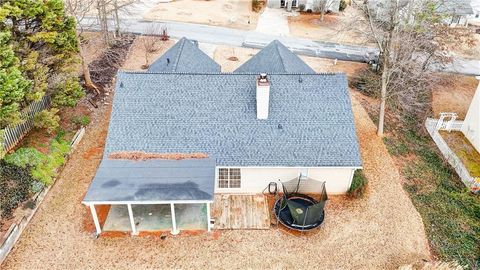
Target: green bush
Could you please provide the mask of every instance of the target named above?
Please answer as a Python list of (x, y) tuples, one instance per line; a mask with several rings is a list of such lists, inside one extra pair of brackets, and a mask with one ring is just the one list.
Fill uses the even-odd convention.
[(359, 198), (363, 196), (365, 192), (368, 181), (364, 174), (362, 170), (356, 170), (353, 177), (352, 183), (349, 190), (348, 191), (348, 195), (355, 198)]
[(51, 144), (49, 154), (46, 155), (33, 148), (20, 148), (13, 153), (5, 156), (5, 162), (25, 169), (29, 169), (31, 177), (45, 185), (49, 185), (53, 183), (53, 178), (55, 177), (57, 168), (64, 164), (66, 155), (70, 150), (70, 146), (67, 141), (54, 139)]
[(76, 116), (72, 118), (71, 122), (77, 125), (81, 126), (85, 126), (89, 124), (90, 122), (90, 120), (88, 116), (84, 115), (82, 116)]
[(345, 0), (341, 0), (340, 3), (339, 7), (339, 11), (344, 11), (346, 9), (347, 5), (346, 1)]
[(38, 113), (34, 116), (34, 127), (38, 129), (45, 129), (48, 133), (52, 133), (56, 130), (58, 129), (59, 125), (60, 118), (57, 114), (59, 110), (56, 108), (52, 108), (49, 110), (44, 110)]
[(55, 95), (53, 96), (52, 103), (55, 106), (68, 107), (72, 107), (76, 106), (78, 100), (83, 97), (85, 93), (83, 89), (78, 82), (78, 78), (74, 77), (69, 77), (63, 84), (58, 84), (55, 88)]
[(31, 170), (32, 177), (47, 185), (51, 185), (56, 174), (56, 170), (65, 163), (65, 155), (69, 152), (70, 148), (69, 142), (63, 141), (53, 140), (51, 145), (49, 154), (45, 156), (44, 161), (39, 164)]
[(0, 209), (2, 220), (11, 218), (13, 211), (17, 208), (19, 204), (25, 201), (30, 197), (32, 184), (35, 182), (29, 173), (28, 169), (19, 167), (1, 160), (0, 161)]
[(43, 162), (45, 155), (34, 148), (26, 147), (22, 147), (17, 150), (13, 153), (5, 156), (5, 161), (10, 164), (23, 168), (32, 167), (34, 167)]

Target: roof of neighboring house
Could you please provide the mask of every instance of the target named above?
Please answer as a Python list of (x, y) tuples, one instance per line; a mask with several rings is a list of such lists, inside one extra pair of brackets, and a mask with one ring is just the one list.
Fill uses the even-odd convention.
[(361, 161), (346, 78), (345, 74), (268, 74), (271, 86), (269, 117), (265, 120), (258, 120), (256, 114), (256, 82), (257, 74), (188, 74), (120, 72), (117, 77), (116, 88), (105, 150), (105, 157), (114, 152), (129, 151), (141, 151), (153, 153), (205, 153), (216, 160), (218, 166), (251, 166), (272, 167), (283, 166), (318, 167), (322, 166), (343, 167), (354, 167), (361, 166)]
[(456, 15), (469, 15), (474, 13), (471, 4), (471, 0), (444, 0), (439, 6), (439, 11), (441, 12), (450, 13)]
[(152, 160), (137, 161), (127, 160), (115, 160), (103, 159), (92, 182), (91, 183), (83, 200), (84, 203), (93, 202), (137, 202), (194, 201), (213, 201), (215, 174), (215, 160), (210, 158), (204, 159), (168, 160), (160, 160), (156, 159)]
[(217, 63), (201, 50), (200, 50), (195, 42), (186, 38), (182, 38), (159, 58), (152, 63), (148, 68), (148, 72), (189, 72), (198, 73), (205, 72), (203, 73), (221, 72), (221, 67)]
[(311, 68), (296, 55), (290, 51), (290, 50), (277, 40), (274, 40), (250, 59), (235, 70), (234, 73), (304, 73), (313, 74), (316, 72)]

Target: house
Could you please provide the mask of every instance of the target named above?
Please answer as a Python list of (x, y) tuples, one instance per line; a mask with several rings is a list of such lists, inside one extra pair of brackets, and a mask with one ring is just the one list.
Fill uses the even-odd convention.
[[(299, 8), (303, 6), (305, 11), (309, 10), (316, 11), (317, 11), (319, 3), (319, 1), (317, 0), (267, 0), (267, 6), (271, 8), (287, 8), (285, 9), (290, 10), (293, 8)], [(338, 13), (340, 8), (340, 0), (326, 0), (327, 9), (332, 12)]]
[(480, 26), (480, 0), (471, 0), (471, 5), (473, 13), (474, 14), (469, 15), (467, 19), (468, 19), (468, 23), (473, 25)]
[(438, 7), (439, 12), (449, 15), (444, 19), (444, 23), (445, 23), (451, 26), (468, 26), (468, 17), (474, 14), (471, 4), (471, 0), (444, 0)]
[[(377, 20), (384, 21), (390, 19), (391, 5), (395, 4), (395, 10), (399, 10), (401, 18), (407, 23), (412, 23), (414, 20), (414, 11), (419, 8), (423, 2), (421, 1), (397, 0), (392, 1), (374, 0), (369, 0), (367, 3), (369, 9), (373, 15)], [(438, 12), (445, 15), (443, 22), (450, 26), (466, 26), (468, 23), (468, 17), (472, 15), (473, 11), (469, 0), (443, 0), (436, 2)]]
[[(274, 41), (232, 73), (219, 73), (211, 59), (207, 62), (203, 53), (187, 39), (182, 39), (180, 48), (176, 45), (152, 65), (168, 72), (118, 72), (115, 94), (103, 159), (83, 201), (91, 210), (98, 234), (102, 231), (97, 213), (99, 206), (109, 205), (110, 213), (127, 216), (123, 226), (131, 226), (133, 234), (139, 231), (133, 217), (135, 213), (143, 213), (142, 220), (148, 223), (156, 213), (167, 213), (172, 221), (156, 227), (172, 226), (172, 233), (195, 226), (210, 230), (210, 208), (214, 193), (237, 194), (261, 194), (270, 184), (301, 177), (304, 181), (303, 186), (314, 190), (316, 181), (308, 182), (311, 178), (324, 181), (329, 194), (343, 194), (350, 188), (354, 172), (362, 167), (347, 82), (345, 74), (316, 73), (278, 41)], [(193, 67), (191, 63), (206, 63), (204, 72), (200, 67)], [(166, 64), (165, 55), (169, 55), (170, 62)], [(176, 68), (169, 70), (172, 64)]]
[(473, 98), (469, 108), (466, 116), (461, 127), (461, 131), (479, 153), (480, 153), (480, 83)]

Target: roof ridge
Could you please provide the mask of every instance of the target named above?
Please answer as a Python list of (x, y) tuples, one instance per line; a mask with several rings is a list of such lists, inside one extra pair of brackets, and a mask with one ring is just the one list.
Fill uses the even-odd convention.
[(178, 66), (179, 60), (183, 51), (183, 50), (185, 43), (188, 40), (185, 38), (183, 38), (178, 41), (181, 42), (179, 50), (177, 53), (177, 54), (174, 60), (175, 61), (173, 67), (173, 71), (175, 71), (176, 70)]
[[(245, 75), (259, 75), (259, 73), (253, 72), (244, 73), (228, 72), (208, 72), (204, 73), (198, 72), (179, 72), (175, 71), (171, 72), (150, 72), (138, 70), (119, 70), (118, 73), (121, 74), (150, 74), (155, 75), (153, 74), (160, 75), (236, 75), (240, 76)], [(345, 72), (330, 72), (308, 73), (304, 73), (300, 72), (290, 73), (285, 72), (283, 73), (267, 73), (267, 75), (307, 75), (311, 76), (320, 75), (345, 75)]]
[(285, 72), (288, 72), (287, 68), (284, 61), (283, 56), (279, 49), (279, 43), (281, 43), (277, 40), (274, 40), (275, 47), (279, 56), (281, 63)]

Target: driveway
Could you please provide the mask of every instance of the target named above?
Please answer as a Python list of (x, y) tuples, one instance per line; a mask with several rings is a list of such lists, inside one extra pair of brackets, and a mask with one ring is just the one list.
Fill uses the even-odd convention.
[(287, 12), (284, 11), (284, 9), (266, 7), (263, 12), (260, 16), (258, 20), (257, 26), (255, 30), (256, 32), (265, 34), (270, 35), (282, 36), (286, 36), (290, 34), (287, 15), (288, 16)]

